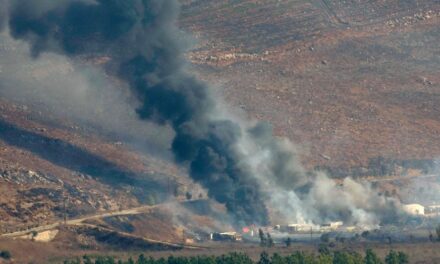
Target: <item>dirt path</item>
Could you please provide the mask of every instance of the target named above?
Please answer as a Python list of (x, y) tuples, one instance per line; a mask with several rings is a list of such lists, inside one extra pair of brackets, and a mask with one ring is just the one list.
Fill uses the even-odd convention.
[[(169, 203), (164, 203), (152, 206), (147, 205), (139, 207), (132, 208), (124, 210), (108, 212), (104, 212), (97, 214), (69, 220), (66, 221), (65, 225), (83, 226), (100, 229), (109, 232), (115, 232), (122, 236), (129, 237), (136, 239), (140, 239), (146, 242), (150, 243), (159, 244), (175, 248), (198, 249), (207, 248), (193, 245), (188, 245), (171, 243), (166, 241), (161, 241), (138, 236), (128, 233), (114, 230), (89, 224), (83, 222), (87, 220), (97, 219), (114, 216), (133, 215), (141, 214), (150, 212), (153, 209), (162, 206), (164, 206)], [(0, 237), (6, 237), (11, 238), (20, 237), (31, 234), (33, 232), (41, 232), (51, 230), (63, 225), (63, 220), (55, 223), (40, 226), (21, 231), (13, 232), (0, 235)]]
[(440, 175), (436, 174), (428, 174), (424, 175), (420, 175), (400, 176), (394, 176), (374, 177), (362, 177), (358, 179), (369, 182), (384, 182), (391, 181), (389, 182), (403, 180), (416, 179), (433, 178), (440, 177)]
[[(114, 216), (131, 215), (141, 214), (150, 212), (153, 209), (166, 204), (159, 204), (161, 205), (148, 206), (144, 206), (118, 211), (104, 212), (97, 214), (69, 220), (66, 221), (65, 225), (78, 225), (87, 220), (98, 219), (106, 217)], [(53, 229), (63, 224), (63, 220), (55, 223), (44, 225), (39, 226), (25, 230), (8, 233), (2, 234), (1, 233), (0, 237), (15, 237), (22, 236), (28, 234), (32, 232), (39, 232)]]

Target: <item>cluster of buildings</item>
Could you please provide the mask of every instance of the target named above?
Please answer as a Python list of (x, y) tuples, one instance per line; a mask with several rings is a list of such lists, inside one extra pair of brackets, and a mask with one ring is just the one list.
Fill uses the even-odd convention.
[(290, 233), (310, 232), (313, 231), (325, 232), (338, 230), (338, 229), (342, 228), (344, 222), (340, 221), (335, 221), (337, 222), (329, 222), (321, 225), (303, 224), (291, 224), (283, 226), (279, 225), (275, 226), (275, 230), (277, 230), (281, 232)]
[[(242, 241), (243, 237), (248, 238), (258, 238), (260, 228), (266, 233), (276, 234), (279, 233), (297, 234), (316, 233), (322, 233), (335, 231), (352, 232), (367, 230), (368, 228), (360, 226), (344, 226), (343, 221), (336, 221), (319, 225), (305, 224), (299, 224), (277, 225), (273, 227), (247, 227), (243, 228), (242, 232), (234, 232), (212, 233), (210, 235), (210, 240), (217, 241)], [(411, 204), (405, 204), (401, 206), (404, 212), (411, 216), (422, 217), (435, 217), (440, 216), (440, 205), (432, 205), (426, 206), (416, 203)]]
[(210, 234), (209, 239), (215, 241), (242, 241), (244, 237), (250, 239), (254, 239), (259, 237), (259, 228), (265, 233), (277, 234), (278, 233), (287, 233), (291, 234), (298, 233), (309, 233), (314, 232), (318, 233), (334, 231), (339, 230), (343, 227), (343, 222), (340, 221), (336, 222), (330, 222), (319, 226), (315, 225), (307, 224), (297, 224), (281, 225), (277, 225), (274, 227), (244, 227), (241, 233), (237, 232), (225, 232), (219, 233), (215, 232)]

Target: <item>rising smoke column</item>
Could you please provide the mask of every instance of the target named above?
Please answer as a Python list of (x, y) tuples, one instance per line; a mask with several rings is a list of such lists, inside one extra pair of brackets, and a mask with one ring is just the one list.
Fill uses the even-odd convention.
[[(241, 159), (235, 147), (243, 132), (239, 125), (229, 120), (215, 120), (211, 117), (216, 104), (205, 85), (183, 71), (183, 54), (184, 48), (180, 40), (182, 36), (176, 27), (179, 6), (176, 0), (56, 0), (15, 0), (11, 2), (8, 16), (10, 33), (14, 38), (27, 41), (30, 45), (32, 56), (37, 57), (43, 52), (54, 52), (73, 58), (90, 55), (105, 54), (112, 57), (111, 68), (107, 70), (127, 82), (142, 105), (136, 109), (140, 117), (164, 124), (170, 124), (176, 133), (172, 145), (172, 150), (177, 161), (185, 164), (189, 167), (191, 177), (208, 189), (209, 195), (219, 202), (225, 204), (229, 212), (242, 224), (267, 224), (268, 220), (262, 192), (257, 181), (246, 166), (239, 163)], [(4, 13), (0, 21), (4, 21)]]
[(268, 224), (268, 214), (266, 204), (281, 212), (286, 221), (320, 224), (327, 221), (340, 220), (354, 224), (375, 224), (395, 215), (395, 207), (392, 201), (377, 195), (372, 188), (347, 179), (340, 186), (321, 173), (310, 173), (303, 170), (293, 146), (288, 140), (274, 137), (271, 126), (266, 123), (254, 124), (220, 112), (217, 98), (210, 93), (207, 86), (185, 72), (183, 36), (176, 27), (179, 8), (177, 0), (15, 0), (9, 2), (8, 12), (0, 12), (0, 24), (7, 20), (12, 37), (29, 42), (32, 56), (37, 57), (43, 52), (52, 52), (64, 55), (73, 59), (84, 56), (109, 55), (112, 59), (106, 71), (127, 82), (140, 104), (136, 111), (141, 118), (172, 126), (175, 133), (172, 149), (176, 160), (189, 168), (190, 176), (207, 188), (210, 196), (224, 205), (239, 224)]

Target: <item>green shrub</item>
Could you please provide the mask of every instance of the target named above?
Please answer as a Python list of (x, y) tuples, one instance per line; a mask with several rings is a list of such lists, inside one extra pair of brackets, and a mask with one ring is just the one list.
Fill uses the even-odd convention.
[(339, 251), (335, 251), (333, 257), (333, 264), (363, 264), (364, 262), (362, 258), (362, 256), (357, 253), (353, 252)]
[(407, 264), (409, 263), (408, 256), (403, 252), (396, 252), (393, 250), (391, 250), (388, 254), (385, 259), (385, 263), (388, 264)]
[(381, 264), (383, 263), (376, 254), (371, 249), (367, 249), (366, 251), (366, 255), (364, 260), (365, 264)]

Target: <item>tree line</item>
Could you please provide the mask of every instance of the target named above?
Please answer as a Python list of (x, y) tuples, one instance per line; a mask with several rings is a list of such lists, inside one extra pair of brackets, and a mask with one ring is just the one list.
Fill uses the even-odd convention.
[(64, 264), (405, 264), (409, 263), (408, 256), (403, 252), (398, 252), (391, 250), (383, 261), (372, 249), (367, 249), (364, 255), (353, 251), (347, 251), (321, 252), (317, 254), (297, 251), (289, 255), (281, 255), (277, 253), (270, 255), (266, 252), (262, 252), (258, 261), (252, 260), (247, 254), (234, 252), (235, 253), (224, 254), (220, 256), (207, 256), (203, 255), (186, 257), (187, 256), (170, 256), (167, 258), (160, 258), (156, 259), (151, 257), (147, 257), (143, 254), (139, 255), (136, 259), (132, 258), (125, 260), (117, 259), (111, 256), (101, 256), (93, 257), (85, 255), (82, 259), (78, 258), (64, 261)]

